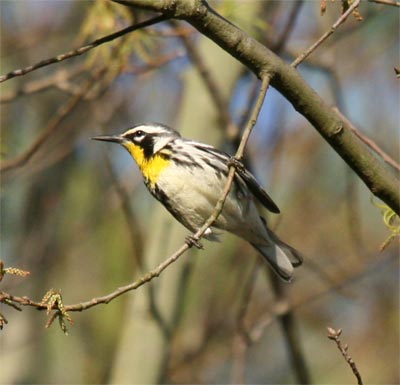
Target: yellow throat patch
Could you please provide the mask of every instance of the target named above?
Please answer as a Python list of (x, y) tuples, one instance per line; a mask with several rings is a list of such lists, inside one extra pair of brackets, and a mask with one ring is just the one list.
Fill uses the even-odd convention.
[(161, 173), (170, 163), (170, 161), (161, 156), (157, 154), (151, 158), (147, 158), (144, 156), (144, 152), (142, 148), (132, 143), (125, 144), (125, 146), (138, 165), (140, 170), (145, 178), (153, 189)]

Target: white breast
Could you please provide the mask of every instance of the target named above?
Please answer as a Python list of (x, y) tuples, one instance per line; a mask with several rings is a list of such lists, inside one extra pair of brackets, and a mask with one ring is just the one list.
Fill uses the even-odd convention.
[[(168, 196), (171, 204), (179, 212), (182, 219), (182, 223), (191, 230), (195, 231), (202, 226), (212, 213), (218, 200), (222, 196), (226, 183), (226, 177), (218, 177), (214, 169), (210, 167), (205, 169), (198, 167), (185, 167), (173, 165), (163, 171), (158, 180), (157, 184)], [(227, 198), (223, 210), (215, 224), (215, 227), (226, 230), (248, 240), (247, 234), (253, 234), (254, 239), (263, 238), (265, 235), (265, 230), (253, 201), (251, 193), (246, 189), (242, 190), (238, 193), (237, 188), (233, 188)]]

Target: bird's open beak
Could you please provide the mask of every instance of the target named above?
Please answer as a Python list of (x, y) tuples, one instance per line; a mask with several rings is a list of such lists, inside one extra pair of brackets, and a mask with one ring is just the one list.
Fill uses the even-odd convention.
[(95, 140), (102, 141), (113, 142), (121, 144), (122, 143), (124, 139), (123, 137), (118, 135), (114, 135), (110, 136), (105, 135), (103, 136), (99, 136), (93, 137), (90, 139)]

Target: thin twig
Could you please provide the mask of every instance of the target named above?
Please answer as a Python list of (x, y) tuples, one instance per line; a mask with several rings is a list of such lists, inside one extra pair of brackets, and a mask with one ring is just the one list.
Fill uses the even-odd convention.
[(53, 87), (65, 90), (65, 84), (72, 78), (80, 74), (84, 71), (84, 66), (77, 66), (79, 67), (72, 68), (67, 71), (63, 69), (48, 77), (28, 82), (21, 87), (4, 93), (0, 97), (0, 103), (8, 103), (21, 96), (37, 93)]
[(400, 164), (395, 161), (395, 160), (382, 150), (374, 141), (363, 134), (343, 115), (337, 107), (332, 108), (339, 116), (348, 126), (352, 130), (356, 136), (381, 157), (386, 163), (390, 165), (398, 171), (400, 171)]
[(348, 346), (347, 344), (343, 345), (339, 338), (342, 332), (342, 329), (340, 329), (336, 330), (330, 327), (327, 327), (328, 334), (328, 338), (336, 342), (336, 344), (339, 350), (344, 358), (351, 368), (357, 380), (358, 385), (363, 385), (363, 382), (361, 376), (355, 363), (351, 356), (349, 355), (348, 350)]
[(400, 1), (390, 0), (367, 0), (370, 2), (386, 5), (398, 7), (400, 7)]
[(283, 31), (277, 40), (273, 45), (271, 49), (278, 54), (282, 51), (286, 44), (294, 28), (299, 14), (302, 6), (303, 6), (304, 0), (298, 0), (293, 2), (293, 6), (289, 15)]
[(86, 84), (82, 89), (80, 93), (70, 98), (68, 102), (60, 107), (56, 113), (49, 122), (46, 128), (25, 152), (15, 157), (15, 158), (3, 161), (0, 165), (0, 172), (6, 172), (21, 166), (25, 165), (55, 131), (59, 125), (78, 104), (89, 92), (98, 79), (107, 71), (107, 67), (104, 67), (98, 71)]
[[(345, 278), (334, 287), (330, 286), (319, 291), (294, 303), (276, 303), (269, 313), (266, 314), (254, 325), (250, 329), (247, 333), (253, 343), (260, 339), (266, 327), (270, 325), (277, 317), (288, 312), (299, 308), (305, 305), (309, 305), (314, 301), (331, 292), (331, 291), (350, 283), (354, 284), (356, 280), (360, 279), (373, 270), (376, 271), (376, 264), (364, 266), (354, 274)], [(98, 297), (82, 303), (64, 306), (65, 310), (69, 312), (74, 311), (82, 311), (100, 304), (107, 304), (115, 298), (126, 292), (136, 289), (152, 279), (159, 276), (163, 270), (178, 259), (180, 255), (176, 256), (179, 253), (183, 254), (189, 247), (186, 243), (179, 249), (173, 255), (163, 262), (155, 269), (149, 272), (144, 276), (130, 284), (119, 288), (114, 292), (102, 297)], [(25, 296), (23, 297), (14, 296), (5, 292), (0, 292), (0, 303), (4, 303), (11, 306), (11, 303), (23, 306), (29, 306), (37, 308), (39, 310), (47, 310), (47, 306), (42, 303), (34, 301)], [(393, 259), (393, 255), (388, 255), (378, 262), (382, 265)], [(186, 250), (182, 251), (183, 247)]]
[(114, 33), (95, 40), (92, 42), (79, 48), (73, 50), (66, 53), (61, 54), (51, 58), (43, 60), (33, 65), (20, 69), (15, 70), (8, 73), (4, 75), (0, 76), (0, 83), (15, 77), (24, 75), (28, 73), (43, 67), (60, 62), (67, 59), (81, 55), (85, 53), (98, 46), (111, 41), (124, 35), (139, 29), (167, 20), (169, 18), (165, 15), (161, 15), (130, 26)]
[[(45, 129), (36, 139), (26, 151), (12, 159), (5, 160), (0, 165), (0, 172), (6, 172), (18, 167), (24, 166), (38, 151), (49, 138), (57, 129), (62, 122), (72, 111), (72, 110), (78, 106), (79, 102), (87, 98), (90, 94), (94, 87), (98, 87), (103, 76), (109, 69), (109, 65), (105, 65), (95, 70), (94, 70), (89, 79), (80, 89), (78, 93), (69, 99), (66, 104), (62, 105), (53, 116), (48, 123)], [(64, 152), (65, 155), (69, 153), (70, 149), (66, 149), (64, 144), (62, 151), (58, 151), (57, 154), (56, 159), (62, 158)], [(120, 44), (113, 52), (121, 48)]]
[[(109, 294), (101, 297), (97, 297), (90, 300), (76, 304), (64, 306), (65, 312), (82, 311), (101, 304), (106, 304), (125, 293), (137, 289), (160, 275), (167, 267), (173, 263), (193, 245), (185, 243), (174, 253), (155, 268), (144, 275), (135, 281), (125, 286), (121, 287)], [(252, 130), (256, 122), (265, 98), (266, 92), (268, 88), (270, 79), (268, 75), (264, 75), (262, 79), (259, 96), (242, 137), (242, 140), (235, 154), (235, 159), (240, 160), (243, 156), (244, 150)], [(226, 199), (232, 186), (235, 174), (235, 163), (229, 164), (229, 172), (225, 188), (212, 213), (204, 224), (191, 238), (195, 241), (199, 241), (208, 228), (211, 226), (221, 213)], [(6, 303), (10, 301), (25, 306), (32, 306), (40, 310), (48, 309), (43, 303), (33, 301), (26, 297), (18, 297), (4, 292), (0, 292), (0, 302)]]
[(294, 60), (290, 65), (295, 68), (303, 61), (314, 51), (331, 35), (336, 31), (336, 30), (360, 4), (361, 0), (355, 0), (350, 6), (339, 18), (331, 27), (328, 31), (321, 36), (318, 40), (305, 51)]
[[(185, 251), (189, 249), (189, 245), (184, 244), (173, 254), (155, 268), (137, 280), (125, 286), (120, 287), (113, 292), (107, 295), (91, 299), (91, 300), (71, 305), (65, 305), (65, 310), (69, 312), (76, 311), (82, 311), (101, 304), (107, 304), (114, 299), (129, 291), (137, 289), (146, 283), (159, 276), (167, 267), (178, 259)], [(47, 306), (41, 303), (33, 301), (26, 297), (19, 297), (11, 295), (7, 293), (1, 292), (0, 295), (0, 302), (12, 301), (24, 306), (33, 306), (40, 310), (46, 310)]]
[(236, 159), (240, 159), (243, 157), (244, 151), (246, 145), (252, 130), (256, 122), (265, 98), (266, 93), (269, 86), (270, 78), (268, 74), (264, 74), (262, 78), (261, 86), (259, 92), (258, 98), (255, 105), (252, 113), (249, 119), (249, 121), (243, 133), (241, 142), (235, 155)]
[(0, 172), (6, 172), (16, 168), (21, 167), (26, 164), (39, 149), (53, 133), (64, 119), (70, 113), (92, 86), (94, 82), (88, 82), (82, 93), (74, 96), (65, 104), (60, 107), (48, 124), (46, 128), (36, 139), (27, 150), (23, 153), (11, 159), (6, 160), (1, 162), (0, 167)]
[(177, 50), (163, 55), (159, 57), (152, 58), (151, 60), (147, 60), (144, 65), (136, 66), (126, 66), (122, 69), (124, 74), (140, 75), (146, 74), (152, 71), (159, 69), (163, 66), (177, 59), (181, 58), (185, 56), (185, 52), (181, 49), (177, 49)]

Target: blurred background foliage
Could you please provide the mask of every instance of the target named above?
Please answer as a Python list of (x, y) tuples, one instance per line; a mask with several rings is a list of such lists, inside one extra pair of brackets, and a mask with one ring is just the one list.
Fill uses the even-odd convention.
[[(39, 300), (49, 288), (61, 289), (65, 303), (77, 303), (112, 291), (158, 265), (182, 243), (186, 233), (146, 191), (138, 171), (129, 156), (119, 148), (89, 141), (98, 133), (118, 133), (141, 121), (158, 121), (173, 126), (189, 137), (207, 142), (233, 153), (232, 127), (242, 127), (254, 94), (256, 78), (228, 55), (185, 24), (164, 23), (131, 34), (72, 59), (6, 82), (1, 86), (1, 161), (15, 160), (39, 144), (28, 159), (3, 172), (1, 182), (1, 258), (7, 265), (31, 271), (29, 278), (6, 276), (1, 284), (3, 291)], [(111, 302), (71, 316), (75, 322), (66, 338), (56, 324), (45, 330), (46, 315), (25, 307), (21, 313), (3, 305), (0, 310), (10, 322), (0, 334), (0, 383), (275, 383), (297, 382), (277, 320), (280, 304), (271, 289), (271, 281), (250, 245), (226, 234), (218, 245), (204, 241), (206, 251), (191, 250), (152, 283)], [(366, 384), (399, 383), (399, 319), (398, 240), (394, 240), (381, 253), (380, 246), (389, 235), (379, 208), (372, 203), (370, 192), (319, 135), (275, 90), (270, 89), (261, 115), (246, 152), (255, 174), (279, 205), (283, 215), (268, 218), (281, 237), (307, 255), (303, 267), (297, 269), (295, 282), (285, 287), (285, 305), (293, 307), (303, 355), (313, 383), (354, 383), (355, 378), (332, 342), (326, 338), (326, 326), (340, 328)], [(340, 109), (357, 127), (398, 160), (399, 95), (393, 68), (398, 65), (399, 14), (393, 8), (371, 3), (361, 3), (362, 23), (351, 18), (300, 67), (300, 72), (325, 100)], [(48, 1), (1, 2), (1, 74), (64, 52), (150, 16), (103, 0), (94, 2)], [(320, 16), (319, 2), (296, 2), (262, 1), (220, 1), (212, 3), (224, 16), (290, 61), (317, 39), (340, 16), (340, 2), (329, 3), (325, 16)], [(204, 72), (216, 81), (218, 93), (210, 91)], [(252, 332), (253, 342), (245, 345), (242, 328)], [(284, 36), (288, 24), (291, 33)]]

